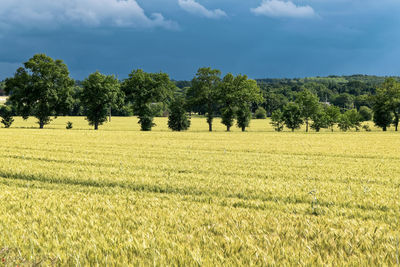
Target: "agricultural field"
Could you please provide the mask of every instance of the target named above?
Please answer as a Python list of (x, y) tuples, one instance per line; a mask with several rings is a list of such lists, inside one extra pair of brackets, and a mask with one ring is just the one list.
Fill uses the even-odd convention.
[[(156, 118), (156, 126), (152, 132), (140, 132), (135, 118), (114, 118), (94, 132), (83, 118), (62, 117), (55, 120), (43, 130), (36, 129), (35, 119), (23, 121), (19, 117), (10, 129), (0, 128), (0, 265), (114, 265), (156, 266), (275, 265), (325, 265), (329, 266), (354, 265), (396, 265), (399, 261), (400, 213), (400, 135), (392, 130), (384, 133), (375, 128), (370, 132), (312, 132), (307, 134), (302, 131), (275, 133), (267, 120), (252, 120), (248, 133), (235, 128), (228, 134), (216, 119), (214, 132), (210, 134), (204, 118), (192, 118), (192, 128), (187, 132), (172, 132), (167, 129), (167, 118)], [(74, 129), (65, 130), (66, 121), (72, 121)]]

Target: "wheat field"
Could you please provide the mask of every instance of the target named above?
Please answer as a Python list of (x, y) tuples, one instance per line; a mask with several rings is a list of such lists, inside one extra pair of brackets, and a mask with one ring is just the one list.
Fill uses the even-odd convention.
[[(11, 129), (0, 129), (0, 264), (7, 266), (23, 265), (114, 266), (152, 266), (315, 265), (393, 265), (399, 263), (400, 211), (400, 135), (392, 131), (384, 133), (375, 128), (370, 132), (338, 132), (304, 133), (304, 131), (275, 133), (267, 120), (253, 120), (247, 132), (242, 133), (236, 127), (232, 133), (225, 132), (219, 120), (215, 121), (215, 132), (210, 134), (204, 118), (193, 118), (191, 131), (179, 133), (168, 131), (166, 118), (157, 118), (153, 132), (140, 132), (135, 118), (114, 118), (96, 131), (91, 130), (84, 118), (60, 117), (42, 130), (37, 129), (34, 118), (27, 121), (17, 118)], [(65, 130), (66, 121), (73, 121), (73, 130)]]

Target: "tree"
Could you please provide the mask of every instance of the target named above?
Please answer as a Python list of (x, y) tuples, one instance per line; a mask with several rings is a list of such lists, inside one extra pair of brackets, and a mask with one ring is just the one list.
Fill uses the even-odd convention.
[(390, 127), (390, 126), (393, 121), (393, 115), (388, 108), (384, 106), (382, 106), (374, 108), (374, 113), (373, 120), (376, 126), (380, 127), (383, 131), (387, 131), (387, 128)]
[(0, 106), (0, 117), (2, 118), (1, 123), (5, 126), (3, 127), (8, 128), (12, 125), (13, 121), (14, 123), (12, 107), (3, 105), (4, 106)]
[(357, 111), (356, 109), (352, 109), (347, 111), (339, 117), (339, 121), (338, 124), (339, 128), (343, 131), (347, 131), (351, 129), (351, 128), (355, 128), (357, 132), (361, 126), (362, 117), (361, 116)]
[(356, 129), (356, 131), (359, 131), (360, 126), (361, 128), (362, 117), (356, 109), (352, 109), (345, 112), (345, 115), (348, 117), (351, 124), (351, 127)]
[(236, 97), (235, 92), (236, 94), (236, 88), (234, 85), (235, 77), (229, 72), (222, 80), (218, 88), (217, 98), (219, 99), (221, 107), (220, 114), (221, 112), (221, 123), (225, 125), (228, 132), (229, 132), (234, 123), (234, 120), (236, 116)]
[(359, 112), (361, 116), (363, 121), (370, 121), (372, 119), (372, 115), (373, 113), (371, 109), (365, 106), (361, 106), (359, 110)]
[(311, 116), (312, 122), (310, 127), (316, 131), (317, 132), (318, 132), (323, 128), (328, 128), (328, 117), (325, 111), (322, 107), (319, 107), (317, 111)]
[(319, 100), (317, 96), (309, 91), (308, 89), (304, 89), (303, 91), (299, 93), (296, 99), (296, 104), (297, 102), (301, 110), (301, 113), (302, 117), (306, 124), (306, 132), (308, 132), (309, 128), (309, 121), (313, 115), (317, 112), (319, 105)]
[(255, 111), (255, 115), (256, 119), (266, 119), (267, 115), (266, 110), (262, 107), (257, 107), (259, 108)]
[(282, 117), (284, 121), (286, 126), (294, 132), (295, 129), (299, 129), (303, 123), (302, 114), (301, 109), (297, 103), (289, 102), (283, 109)]
[(98, 126), (103, 124), (107, 119), (110, 108), (114, 108), (119, 107), (123, 105), (124, 96), (120, 89), (120, 84), (118, 80), (112, 75), (104, 75), (97, 71), (89, 75), (89, 77), (84, 80), (82, 84), (84, 88), (80, 94), (80, 100), (85, 110), (86, 118), (89, 122), (90, 125), (93, 125), (95, 130), (98, 130)]
[(248, 79), (247, 75), (236, 75), (234, 82), (236, 90), (235, 94), (237, 109), (237, 114), (236, 112), (237, 119), (237, 123), (238, 127), (242, 129), (243, 133), (245, 131), (246, 127), (248, 127), (252, 116), (251, 111), (251, 107), (252, 103), (259, 103), (263, 100), (260, 89), (255, 80)]
[(187, 116), (186, 113), (185, 106), (185, 102), (183, 98), (181, 97), (177, 97), (171, 102), (169, 106), (170, 112), (168, 119), (168, 127), (174, 131), (182, 131), (187, 130), (190, 126), (190, 121)]
[(345, 109), (353, 108), (354, 104), (354, 101), (353, 96), (347, 93), (342, 93), (344, 94), (340, 94), (334, 97), (333, 96), (332, 102), (335, 106), (339, 106), (340, 108)]
[(327, 125), (331, 130), (333, 132), (335, 124), (338, 122), (341, 114), (339, 108), (335, 106), (327, 106), (325, 109), (326, 116), (327, 121)]
[(37, 54), (23, 64), (25, 66), (18, 69), (12, 78), (6, 79), (5, 90), (10, 97), (9, 101), (15, 106), (17, 111), (26, 120), (31, 114), (38, 119), (38, 124), (41, 129), (51, 121), (50, 116), (64, 115), (69, 111), (72, 101), (72, 89), (74, 85), (74, 81), (69, 76), (69, 72), (67, 66), (60, 60), (55, 60), (43, 54)]
[(283, 94), (277, 93), (268, 92), (264, 94), (265, 103), (263, 105), (267, 112), (267, 116), (271, 116), (274, 111), (277, 110), (282, 110), (282, 109), (288, 102), (288, 100)]
[(236, 114), (237, 118), (237, 126), (241, 129), (243, 133), (249, 125), (251, 120), (252, 115), (251, 112), (250, 107), (244, 105), (239, 108), (238, 109)]
[(398, 131), (398, 127), (400, 118), (400, 83), (398, 82), (393, 78), (387, 78), (384, 82), (381, 88), (378, 88), (377, 92), (377, 96), (379, 94), (386, 96), (386, 99), (384, 105), (387, 105), (394, 118), (393, 120), (393, 124), (395, 127), (395, 131)]
[(370, 108), (371, 106), (369, 95), (360, 95), (355, 98), (354, 103), (355, 107), (359, 110), (362, 106), (366, 106), (366, 107)]
[(130, 72), (129, 77), (122, 83), (122, 89), (126, 96), (126, 100), (132, 104), (134, 114), (139, 117), (139, 122), (142, 131), (150, 131), (153, 126), (154, 111), (151, 106), (154, 103), (161, 102), (165, 103), (172, 95), (176, 88), (174, 83), (170, 81), (170, 79), (168, 75), (164, 73), (147, 73), (140, 69)]
[[(372, 106), (374, 115), (373, 116), (373, 120), (375, 125), (383, 129), (383, 131), (387, 131), (387, 128), (394, 122), (396, 129), (398, 122), (398, 114), (396, 110), (397, 97), (395, 92), (396, 90), (395, 85), (395, 81), (389, 79), (385, 81), (385, 82), (381, 87), (377, 88), (376, 95), (371, 97)], [(397, 113), (397, 120), (395, 114), (393, 113)]]
[(274, 127), (275, 131), (279, 132), (283, 131), (284, 127), (284, 121), (282, 112), (280, 110), (276, 110), (272, 113), (271, 118), (271, 125)]
[(195, 77), (192, 81), (192, 85), (188, 91), (189, 101), (190, 106), (200, 106), (205, 105), (206, 109), (207, 122), (209, 126), (209, 131), (212, 131), (212, 125), (214, 117), (215, 106), (217, 105), (218, 101), (218, 89), (220, 82), (220, 78), (221, 72), (218, 70), (209, 68), (202, 68), (198, 69)]

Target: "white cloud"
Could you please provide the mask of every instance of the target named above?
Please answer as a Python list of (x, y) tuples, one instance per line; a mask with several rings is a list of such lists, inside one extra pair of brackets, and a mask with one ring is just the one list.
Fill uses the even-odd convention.
[(206, 8), (205, 7), (194, 0), (178, 0), (179, 6), (186, 11), (192, 14), (193, 14), (208, 18), (217, 19), (222, 17), (226, 17), (227, 15), (224, 11), (220, 9), (210, 10)]
[(52, 27), (64, 24), (75, 24), (93, 26), (102, 26), (100, 25), (121, 27), (144, 28), (161, 27), (169, 29), (174, 29), (178, 27), (177, 23), (165, 19), (161, 14), (157, 13), (147, 16), (144, 11), (135, 0), (34, 0), (1, 0), (0, 15), (0, 25), (8, 25), (14, 26), (18, 25), (38, 27), (43, 27), (48, 26)]
[(250, 11), (257, 15), (263, 15), (271, 17), (283, 17), (302, 18), (306, 18), (315, 17), (316, 13), (312, 7), (307, 5), (305, 6), (298, 6), (291, 1), (271, 0), (263, 0), (260, 6), (256, 8), (252, 8)]

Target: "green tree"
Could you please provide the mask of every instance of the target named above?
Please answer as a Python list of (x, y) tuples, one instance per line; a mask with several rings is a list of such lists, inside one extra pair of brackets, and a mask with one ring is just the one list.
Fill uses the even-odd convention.
[(387, 131), (387, 128), (390, 127), (390, 126), (393, 121), (393, 115), (390, 111), (386, 106), (382, 106), (374, 108), (374, 113), (373, 120), (376, 126), (380, 127), (383, 131)]
[(340, 116), (341, 115), (340, 110), (338, 107), (331, 105), (332, 106), (327, 106), (325, 109), (326, 116), (328, 128), (330, 128), (332, 132), (333, 132), (335, 124), (338, 123)]
[(168, 127), (174, 131), (183, 131), (187, 130), (190, 126), (190, 121), (187, 116), (186, 113), (185, 106), (185, 102), (183, 98), (181, 97), (176, 97), (170, 104), (169, 106), (170, 112), (168, 119)]
[(317, 112), (319, 105), (319, 101), (318, 97), (307, 89), (304, 89), (303, 91), (299, 93), (296, 99), (296, 102), (299, 106), (301, 110), (301, 114), (304, 121), (305, 121), (306, 127), (306, 132), (310, 131), (309, 130), (309, 121), (313, 115)]
[(356, 129), (356, 131), (359, 131), (360, 126), (361, 128), (361, 123), (363, 120), (363, 119), (359, 112), (355, 109), (353, 109), (346, 111), (345, 114), (349, 119), (351, 126), (351, 127)]
[(104, 75), (97, 71), (89, 75), (89, 77), (84, 80), (82, 84), (84, 88), (80, 94), (80, 100), (83, 106), (85, 111), (86, 117), (90, 125), (93, 125), (95, 130), (98, 130), (98, 126), (103, 124), (107, 119), (110, 108), (121, 107), (123, 104), (124, 96), (120, 88), (120, 84), (118, 80), (112, 75)]
[(387, 105), (390, 111), (393, 115), (393, 124), (395, 127), (395, 131), (398, 131), (398, 128), (400, 116), (400, 83), (398, 82), (393, 78), (387, 78), (383, 84), (382, 87), (377, 90), (377, 94), (383, 94), (386, 96), (386, 100), (384, 104), (385, 105)]
[(74, 82), (69, 76), (69, 72), (67, 66), (60, 60), (55, 60), (43, 54), (37, 54), (24, 63), (24, 67), (18, 69), (12, 78), (6, 79), (5, 86), (5, 91), (10, 97), (9, 101), (15, 106), (17, 111), (25, 119), (32, 115), (38, 119), (38, 124), (41, 129), (51, 121), (50, 116), (65, 115), (71, 107), (72, 103), (72, 93)]
[(303, 118), (301, 109), (297, 103), (289, 102), (283, 109), (282, 117), (284, 121), (286, 126), (294, 132), (295, 129), (299, 129), (303, 123)]
[(339, 116), (338, 125), (339, 129), (344, 132), (350, 130), (352, 126), (351, 123), (350, 119), (346, 114), (342, 114)]
[(359, 110), (362, 106), (366, 106), (366, 107), (370, 108), (371, 106), (369, 95), (360, 95), (355, 98), (354, 103), (355, 107)]
[(344, 94), (340, 94), (333, 97), (332, 102), (335, 106), (338, 106), (343, 109), (348, 109), (353, 108), (354, 104), (354, 97), (351, 95), (347, 93), (342, 93)]
[(395, 127), (397, 128), (399, 115), (398, 111), (396, 107), (398, 102), (396, 81), (391, 79), (387, 79), (381, 87), (377, 88), (375, 95), (371, 97), (372, 106), (374, 115), (373, 116), (373, 120), (375, 125), (383, 129), (383, 131), (387, 131), (387, 128), (394, 122)]
[(244, 132), (249, 125), (251, 120), (252, 115), (250, 107), (246, 105), (241, 105), (243, 106), (239, 107), (236, 113), (237, 119), (237, 126)]
[(267, 116), (271, 116), (274, 111), (277, 110), (282, 110), (284, 106), (288, 103), (288, 99), (283, 94), (279, 93), (267, 92), (268, 93), (264, 93), (264, 97), (265, 101), (263, 105), (267, 112)]
[(271, 116), (271, 125), (274, 127), (275, 131), (279, 132), (283, 131), (285, 122), (283, 117), (283, 113), (278, 109), (273, 112)]
[(373, 111), (369, 108), (365, 106), (361, 106), (359, 110), (359, 112), (361, 116), (363, 121), (370, 121), (372, 118)]
[(122, 85), (122, 89), (126, 96), (126, 100), (131, 103), (132, 103), (134, 114), (139, 117), (139, 122), (142, 131), (150, 131), (153, 126), (154, 110), (151, 106), (154, 103), (160, 102), (164, 103), (168, 101), (171, 97), (176, 88), (174, 83), (170, 81), (170, 79), (168, 75), (164, 73), (147, 73), (140, 69), (131, 72), (126, 80), (125, 79)]
[(229, 132), (234, 123), (234, 120), (236, 116), (236, 88), (234, 83), (235, 77), (229, 72), (222, 80), (218, 88), (218, 92), (217, 97), (220, 101), (221, 109), (220, 108), (221, 118), (221, 123), (225, 125), (228, 132)]
[(2, 118), (1, 122), (4, 126), (5, 128), (9, 128), (12, 124), (14, 121), (13, 116), (13, 112), (11, 107), (9, 106), (4, 105), (0, 106), (0, 117)]
[(317, 132), (318, 132), (323, 128), (329, 128), (328, 121), (329, 120), (325, 110), (321, 107), (319, 107), (317, 111), (311, 116), (312, 122), (310, 127), (316, 131)]
[(235, 84), (236, 90), (235, 94), (236, 98), (237, 112), (236, 111), (237, 123), (238, 127), (245, 131), (246, 127), (248, 127), (252, 116), (251, 111), (251, 107), (252, 103), (259, 104), (263, 100), (260, 89), (255, 80), (248, 79), (247, 75), (237, 75), (234, 82)]
[(339, 128), (343, 131), (347, 131), (353, 128), (355, 128), (357, 132), (361, 126), (362, 116), (358, 113), (356, 109), (352, 109), (347, 111), (339, 117), (339, 121), (338, 124)]
[(256, 119), (266, 119), (267, 115), (266, 110), (262, 107), (257, 107), (259, 108), (255, 111), (255, 115)]
[(206, 109), (207, 122), (209, 126), (209, 131), (212, 131), (212, 126), (214, 117), (215, 107), (218, 103), (218, 88), (221, 81), (220, 77), (221, 73), (219, 70), (209, 68), (202, 68), (198, 69), (195, 77), (192, 81), (192, 85), (188, 91), (188, 97), (189, 105), (193, 107), (196, 106), (200, 106), (205, 105)]

